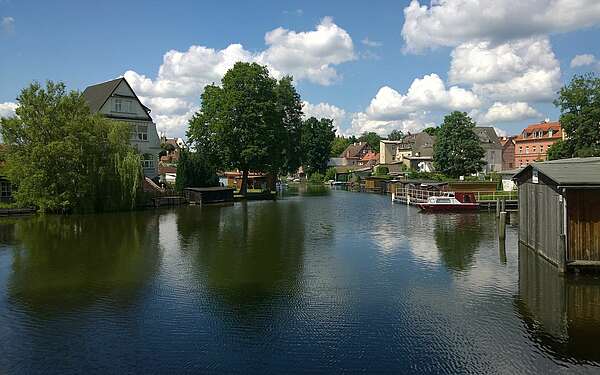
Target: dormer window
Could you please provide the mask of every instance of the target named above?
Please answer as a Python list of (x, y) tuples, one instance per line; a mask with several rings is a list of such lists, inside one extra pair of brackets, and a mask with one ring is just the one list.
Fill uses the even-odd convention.
[(548, 136), (551, 137), (553, 136), (553, 129), (550, 129), (548, 133)]

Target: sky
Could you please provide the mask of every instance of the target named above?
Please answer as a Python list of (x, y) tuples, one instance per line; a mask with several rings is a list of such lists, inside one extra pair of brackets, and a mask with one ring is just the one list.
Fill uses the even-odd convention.
[(159, 131), (173, 137), (185, 136), (187, 121), (201, 106), (200, 96), (206, 84), (217, 83), (236, 61), (257, 62), (266, 66), (275, 78), (291, 74), (304, 103), (304, 115), (333, 118), (338, 134), (348, 135), (374, 131), (384, 136), (396, 129), (411, 133), (442, 123), (444, 115), (456, 110), (467, 112), (480, 126), (495, 126), (499, 135), (519, 134), (526, 125), (548, 119), (557, 120), (560, 114), (552, 103), (561, 87), (569, 82), (574, 74), (600, 71), (600, 0), (495, 0), (317, 1), (107, 1), (100, 2), (56, 0), (52, 1), (0, 0), (0, 116), (13, 116), (20, 90), (34, 81), (63, 81), (69, 89), (82, 91), (89, 85), (124, 76), (151, 113)]

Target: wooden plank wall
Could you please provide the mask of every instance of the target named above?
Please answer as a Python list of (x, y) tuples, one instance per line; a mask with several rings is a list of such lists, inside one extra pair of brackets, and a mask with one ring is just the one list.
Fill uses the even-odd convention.
[(562, 233), (563, 217), (562, 204), (560, 200), (560, 195), (549, 186), (542, 183), (534, 184), (530, 182), (526, 182), (519, 187), (520, 235), (520, 240), (553, 262), (558, 265), (564, 258), (564, 254), (559, 253), (561, 249), (559, 245), (560, 234)]
[(567, 205), (568, 221), (568, 240), (569, 244), (567, 257), (568, 261), (600, 261), (600, 189), (578, 189), (568, 191)]

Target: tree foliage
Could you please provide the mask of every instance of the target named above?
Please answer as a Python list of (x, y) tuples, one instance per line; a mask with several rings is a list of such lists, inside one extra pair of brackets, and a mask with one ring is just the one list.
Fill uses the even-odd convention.
[(188, 150), (181, 150), (180, 157), (177, 166), (177, 173), (175, 186), (176, 190), (180, 192), (187, 187), (209, 187), (218, 185), (218, 177), (215, 168), (204, 154), (199, 152), (192, 152)]
[(376, 152), (379, 152), (379, 144), (382, 138), (381, 136), (374, 132), (365, 132), (358, 138), (358, 142), (364, 142), (368, 143), (371, 149)]
[(395, 129), (396, 130), (392, 130), (388, 136), (387, 140), (397, 141), (401, 140), (404, 138), (404, 134), (402, 131)]
[(314, 117), (310, 117), (304, 121), (302, 129), (301, 145), (302, 149), (302, 160), (305, 170), (308, 174), (321, 173), (325, 172), (331, 149), (331, 144), (335, 137), (335, 131), (333, 127), (333, 121), (329, 119), (323, 119), (319, 120)]
[(437, 140), (434, 146), (434, 164), (436, 169), (444, 174), (455, 178), (480, 171), (482, 167), (485, 163), (482, 159), (485, 154), (477, 136), (473, 131), (475, 124), (469, 116), (463, 112), (455, 111), (445, 117), (443, 122), (438, 131)]
[(342, 136), (336, 136), (332, 142), (330, 156), (333, 157), (340, 157), (340, 156), (352, 142), (350, 138), (346, 138)]
[(298, 154), (300, 138), (298, 131), (300, 126), (301, 106), (300, 98), (291, 84), (292, 79), (288, 77), (278, 81), (269, 76), (267, 68), (255, 63), (238, 63), (226, 73), (221, 82), (221, 87), (214, 85), (207, 86), (202, 95), (201, 108), (190, 121), (188, 137), (198, 151), (208, 154), (208, 161), (219, 168), (236, 168), (243, 172), (243, 179), (241, 193), (245, 195), (247, 187), (247, 175), (250, 170), (268, 172), (275, 174), (295, 169), (299, 164)]
[(15, 117), (0, 119), (0, 131), (7, 147), (6, 158), (3, 172), (17, 188), (13, 195), (18, 204), (25, 206), (33, 205), (44, 211), (101, 211), (134, 207), (140, 185), (141, 167), (139, 154), (129, 144), (130, 130), (127, 124), (106, 119), (98, 115), (92, 115), (82, 95), (75, 91), (67, 92), (63, 83), (48, 82), (45, 88), (35, 82), (22, 90), (17, 100), (19, 104)]
[(440, 128), (438, 127), (428, 127), (424, 129), (423, 130), (423, 131), (431, 136), (437, 136)]
[(549, 158), (600, 156), (600, 77), (594, 74), (575, 75), (570, 83), (562, 88), (559, 92), (559, 98), (553, 103), (561, 110), (560, 124), (567, 137), (564, 142), (553, 147), (549, 151)]

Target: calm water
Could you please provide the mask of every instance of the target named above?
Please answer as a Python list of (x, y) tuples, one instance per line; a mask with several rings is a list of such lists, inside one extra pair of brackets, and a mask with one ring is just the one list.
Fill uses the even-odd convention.
[(598, 373), (600, 364), (600, 280), (588, 277), (562, 278), (551, 268), (517, 248), (516, 228), (508, 228), (506, 255), (498, 251), (493, 214), (423, 215), (413, 208), (392, 204), (386, 196), (335, 191), (323, 194), (302, 194), (274, 202), (255, 202), (217, 207), (188, 207), (169, 210), (103, 215), (0, 220), (0, 373), (170, 373), (201, 372), (284, 373), (306, 371), (316, 372), (473, 373)]

